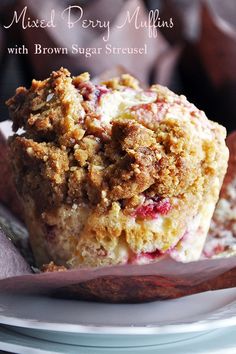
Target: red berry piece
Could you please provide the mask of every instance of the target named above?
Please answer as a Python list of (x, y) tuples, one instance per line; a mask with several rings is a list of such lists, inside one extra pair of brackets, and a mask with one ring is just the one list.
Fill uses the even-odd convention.
[(160, 199), (156, 201), (151, 201), (151, 202), (145, 205), (143, 205), (137, 208), (134, 213), (134, 216), (145, 219), (147, 218), (150, 219), (154, 219), (158, 217), (158, 215), (165, 215), (170, 211), (171, 207), (171, 205), (168, 198), (162, 199), (158, 198)]

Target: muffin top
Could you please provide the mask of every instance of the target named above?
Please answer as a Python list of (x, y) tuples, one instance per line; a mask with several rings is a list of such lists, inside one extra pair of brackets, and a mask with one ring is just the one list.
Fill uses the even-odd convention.
[[(106, 210), (114, 201), (119, 201), (124, 213), (151, 214), (156, 212), (154, 207), (140, 211), (138, 206), (144, 204), (144, 200), (158, 198), (164, 202), (163, 213), (171, 207), (167, 201), (190, 192), (200, 191), (199, 186), (204, 188), (204, 184), (211, 175), (220, 174), (219, 161), (219, 154), (225, 157), (227, 153), (224, 140), (226, 135), (225, 129), (218, 124), (208, 120), (203, 112), (198, 109), (183, 96), (178, 96), (165, 87), (156, 84), (147, 89), (142, 89), (136, 79), (127, 74), (96, 85), (91, 82), (88, 72), (72, 78), (68, 70), (62, 68), (43, 81), (33, 80), (29, 90), (20, 86), (16, 91), (16, 95), (7, 101), (15, 133), (20, 128), (25, 129), (23, 134), (13, 136), (10, 142), (14, 165), (18, 172), (17, 179), (18, 189), (21, 195), (30, 194), (35, 201), (39, 210), (54, 208), (62, 203), (70, 205), (84, 203)], [(224, 171), (227, 158), (222, 158), (222, 168)]]

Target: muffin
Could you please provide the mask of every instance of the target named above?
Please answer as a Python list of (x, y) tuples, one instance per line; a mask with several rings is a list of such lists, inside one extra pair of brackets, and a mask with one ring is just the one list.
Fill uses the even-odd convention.
[(157, 261), (167, 256), (183, 262), (198, 260), (201, 254), (227, 165), (228, 150), (225, 144), (226, 131), (222, 126), (207, 119), (204, 113), (198, 109), (183, 96), (178, 96), (165, 87), (156, 84), (147, 89), (142, 89), (136, 79), (127, 74), (96, 85), (91, 82), (88, 72), (72, 78), (68, 70), (62, 68), (43, 81), (33, 80), (30, 89), (19, 87), (14, 97), (7, 101), (14, 132), (23, 127), (25, 133), (12, 136), (9, 141), (16, 186), (24, 207), (25, 220), (29, 231), (32, 249), (38, 266), (52, 261), (55, 265), (70, 268), (81, 266), (93, 267), (129, 263), (142, 264)]
[(232, 132), (227, 138), (226, 141), (230, 154), (228, 167), (226, 175), (224, 179), (220, 194), (220, 197), (218, 201), (212, 218), (208, 235), (204, 248), (203, 256), (209, 258), (217, 258), (235, 256), (236, 254), (236, 132)]

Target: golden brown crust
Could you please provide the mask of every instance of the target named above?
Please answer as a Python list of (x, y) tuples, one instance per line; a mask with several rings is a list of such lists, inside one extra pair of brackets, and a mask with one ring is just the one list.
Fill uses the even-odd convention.
[(114, 89), (112, 90), (119, 89), (125, 87), (129, 87), (135, 89), (135, 90), (139, 89), (139, 83), (137, 79), (128, 74), (123, 74), (119, 77), (116, 77), (109, 80), (104, 81), (101, 83), (105, 85), (109, 88)]
[(66, 152), (54, 146), (50, 143), (39, 143), (24, 137), (16, 137), (11, 140), (11, 155), (14, 169), (18, 171), (18, 173), (16, 181), (18, 190), (21, 195), (30, 195), (35, 200), (39, 212), (47, 208), (57, 207), (65, 199), (67, 184), (66, 180), (67, 176), (66, 174), (69, 169), (69, 161)]
[[(55, 140), (57, 136), (62, 142), (66, 141), (70, 145), (70, 139), (80, 139), (84, 132), (78, 124), (80, 118), (84, 113), (81, 103), (82, 98), (72, 83), (72, 79), (67, 69), (61, 69), (51, 74), (50, 78), (43, 81), (39, 81), (33, 80), (31, 88), (27, 90), (21, 87), (16, 90), (16, 95), (7, 101), (10, 115), (13, 121), (13, 130), (17, 131), (21, 126), (27, 131), (27, 135), (37, 140), (44, 139), (50, 139)], [(63, 139), (66, 134), (67, 140)]]

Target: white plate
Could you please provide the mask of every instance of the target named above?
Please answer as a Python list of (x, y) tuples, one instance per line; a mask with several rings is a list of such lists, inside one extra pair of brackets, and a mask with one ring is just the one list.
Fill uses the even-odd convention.
[(235, 353), (236, 349), (235, 345), (236, 331), (236, 327), (232, 327), (225, 329), (221, 329), (215, 330), (208, 334), (203, 336), (197, 336), (193, 339), (182, 342), (174, 342), (158, 346), (152, 346), (112, 348), (110, 347), (88, 347), (54, 343), (51, 341), (42, 340), (17, 333), (10, 327), (6, 328), (0, 327), (0, 351), (3, 350), (19, 354), (51, 354), (64, 353), (73, 354), (77, 353), (82, 354), (133, 354), (195, 354), (230, 354)]
[(0, 323), (15, 326), (17, 331), (35, 337), (62, 343), (68, 343), (78, 345), (119, 347), (123, 346), (160, 345), (168, 343), (192, 339), (205, 332), (220, 328), (236, 325), (236, 288), (203, 293), (174, 300), (158, 301), (142, 304), (106, 304), (80, 301), (56, 299), (34, 296), (23, 296), (0, 294)]

